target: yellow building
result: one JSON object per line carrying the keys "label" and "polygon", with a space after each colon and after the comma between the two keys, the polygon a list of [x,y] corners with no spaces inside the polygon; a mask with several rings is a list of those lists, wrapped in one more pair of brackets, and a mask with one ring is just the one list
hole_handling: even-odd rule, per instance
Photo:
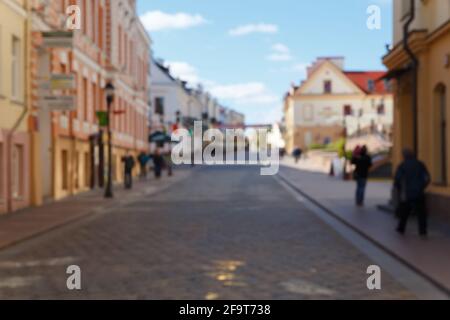
{"label": "yellow building", "polygon": [[0,213],[10,212],[28,206],[30,193],[29,182],[29,147],[28,122],[28,95],[27,59],[27,21],[28,13],[26,0],[0,0]]}
{"label": "yellow building", "polygon": [[[448,214],[448,205],[450,205],[450,172],[449,168],[450,150],[450,131],[447,125],[450,119],[450,96],[448,92],[450,87],[450,1],[432,0],[400,0],[394,2],[394,47],[384,58],[384,63],[390,70],[388,76],[396,80],[394,88],[395,100],[394,123],[394,164],[398,165],[401,160],[401,152],[403,148],[410,148],[415,150],[418,156],[427,166],[432,176],[432,184],[428,191],[428,199],[429,211],[433,214],[440,213]],[[417,75],[415,81],[415,70]]]}

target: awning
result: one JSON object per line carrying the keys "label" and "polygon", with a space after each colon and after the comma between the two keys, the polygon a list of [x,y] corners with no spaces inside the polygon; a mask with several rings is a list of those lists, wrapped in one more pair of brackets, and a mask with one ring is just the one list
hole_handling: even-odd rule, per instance
{"label": "awning", "polygon": [[156,132],[155,132],[149,136],[149,142],[154,143],[160,143],[171,142],[171,137],[167,135],[167,134],[163,132],[158,131]]}

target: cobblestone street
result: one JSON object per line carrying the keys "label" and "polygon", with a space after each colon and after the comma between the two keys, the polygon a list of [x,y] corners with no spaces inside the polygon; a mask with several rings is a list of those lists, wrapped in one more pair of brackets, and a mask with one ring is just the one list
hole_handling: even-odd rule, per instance
{"label": "cobblestone street", "polygon": [[[414,294],[406,289],[387,273],[383,273],[382,291],[369,291],[366,286],[366,270],[372,261],[295,199],[272,177],[261,177],[257,168],[197,167],[191,176],[163,192],[140,198],[134,202],[104,214],[97,214],[0,252],[0,298],[73,299],[87,298],[100,299],[350,299],[396,299],[415,298]],[[82,291],[69,291],[66,287],[66,267],[75,264],[82,269]]]}

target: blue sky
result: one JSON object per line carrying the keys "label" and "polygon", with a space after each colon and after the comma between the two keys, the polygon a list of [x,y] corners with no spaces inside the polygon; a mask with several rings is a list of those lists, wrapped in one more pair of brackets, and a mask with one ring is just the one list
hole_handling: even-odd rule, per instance
{"label": "blue sky", "polygon": [[[247,123],[269,123],[280,119],[282,112],[282,96],[289,88],[292,82],[299,83],[305,76],[305,67],[319,56],[345,56],[347,70],[367,70],[384,69],[380,58],[386,52],[385,45],[392,42],[392,15],[391,0],[217,0],[138,0],[138,12],[153,40],[153,50],[156,57],[164,59],[176,75],[194,84],[200,82],[217,97],[222,104],[246,114]],[[381,8],[381,30],[369,30],[366,25],[368,17],[366,10],[373,3]]]}

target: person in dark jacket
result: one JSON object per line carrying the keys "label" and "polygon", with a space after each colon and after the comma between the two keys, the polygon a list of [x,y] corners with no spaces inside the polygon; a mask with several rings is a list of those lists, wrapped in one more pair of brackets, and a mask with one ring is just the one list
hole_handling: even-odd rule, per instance
{"label": "person in dark jacket", "polygon": [[147,164],[149,160],[149,156],[144,152],[141,152],[138,157],[138,159],[140,167],[140,178],[142,179],[146,179],[147,177]]}
{"label": "person in dark jacket", "polygon": [[419,232],[421,236],[427,236],[427,217],[425,207],[425,191],[431,181],[430,175],[424,163],[418,160],[413,152],[406,148],[403,152],[404,161],[399,166],[396,172],[394,186],[398,193],[400,202],[398,210],[400,218],[400,221],[397,230],[400,234],[404,234],[409,216],[413,212],[417,213],[419,228]]}
{"label": "person in dark jacket", "polygon": [[154,154],[153,156],[154,170],[155,178],[159,179],[161,176],[162,169],[164,165],[164,159],[159,150],[160,149],[156,149]]}
{"label": "person in dark jacket", "polygon": [[293,155],[295,159],[295,163],[298,163],[302,155],[303,151],[298,147],[296,147],[293,151]]}
{"label": "person in dark jacket", "polygon": [[357,184],[356,191],[356,206],[364,206],[365,194],[366,187],[370,169],[372,165],[372,160],[368,152],[367,146],[362,146],[358,153],[354,152],[351,163],[356,166],[354,172],[354,178]]}
{"label": "person in dark jacket", "polygon": [[133,157],[127,153],[127,155],[122,158],[122,162],[124,163],[124,185],[126,189],[131,189],[133,181],[132,180],[132,172],[135,165],[135,161]]}

